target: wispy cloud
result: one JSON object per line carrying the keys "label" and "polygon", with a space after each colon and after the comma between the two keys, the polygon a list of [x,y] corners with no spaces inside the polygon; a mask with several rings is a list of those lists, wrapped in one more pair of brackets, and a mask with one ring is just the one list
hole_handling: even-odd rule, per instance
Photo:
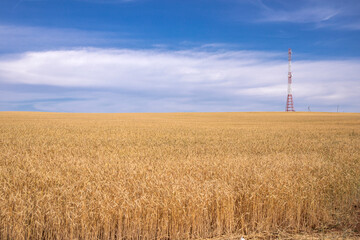
{"label": "wispy cloud", "polygon": [[358,22],[347,23],[339,24],[335,25],[335,27],[339,29],[350,30],[360,30],[360,21]]}
{"label": "wispy cloud", "polygon": [[13,10],[16,10],[17,6],[18,7],[23,3],[33,2],[37,2],[48,1],[46,0],[18,0],[14,1],[15,5],[14,3]]}
{"label": "wispy cloud", "polygon": [[326,28],[340,30],[359,30],[360,28],[358,23],[360,22],[359,16],[360,6],[359,1],[351,0],[338,1],[334,0],[320,0],[316,1],[310,0],[306,0],[292,1],[290,5],[288,1],[281,1],[266,2],[262,0],[255,0],[250,3],[258,8],[258,16],[252,20],[261,23],[267,22],[272,23],[276,22],[281,23],[313,24],[315,28]]}
{"label": "wispy cloud", "polygon": [[111,45],[126,45],[139,43],[137,40],[133,39],[125,32],[121,33],[90,31],[67,28],[57,28],[35,27],[0,24],[0,52],[15,52],[34,51],[46,49],[54,49],[74,47],[85,46],[94,46],[92,47]]}
{"label": "wispy cloud", "polygon": [[[104,4],[115,3],[119,3],[134,2],[139,0],[74,0],[76,1],[85,2],[100,3]],[[35,2],[45,2],[49,0],[17,0],[13,2],[15,3],[13,9],[15,9],[20,6],[20,5],[24,3]]]}
{"label": "wispy cloud", "polygon": [[[213,51],[188,50],[184,51],[155,50],[103,49],[88,49],[36,52],[30,52],[15,56],[9,56],[0,60],[0,81],[9,87],[2,92],[2,109],[9,109],[5,106],[23,105],[31,103],[33,109],[48,111],[91,112],[198,111],[238,111],[283,110],[286,93],[287,75],[286,54],[268,52],[219,50]],[[312,105],[314,110],[329,110],[331,106],[344,105],[348,111],[360,111],[360,98],[358,94],[360,90],[360,60],[343,60],[341,61],[295,61],[293,65],[294,71],[294,89],[295,105],[304,110],[307,105]],[[29,90],[20,94],[18,89],[25,89],[26,86],[38,86],[41,91]],[[54,91],[46,91],[47,87]],[[278,56],[283,56],[282,61]],[[12,85],[21,86],[16,88]]]}
{"label": "wispy cloud", "polygon": [[282,22],[305,23],[316,23],[325,21],[329,20],[338,15],[342,13],[341,9],[337,8],[332,4],[328,2],[322,1],[318,1],[315,3],[314,1],[300,0],[301,6],[294,8],[294,4],[288,6],[285,2],[279,2],[283,4],[275,6],[266,4],[261,0],[251,2],[260,8],[261,16],[258,20],[264,22]]}
{"label": "wispy cloud", "polygon": [[286,11],[282,10],[269,10],[265,12],[263,17],[260,21],[283,22],[306,23],[314,23],[321,22],[329,20],[339,14],[339,10],[326,7],[318,8],[312,8],[310,7],[302,9]]}

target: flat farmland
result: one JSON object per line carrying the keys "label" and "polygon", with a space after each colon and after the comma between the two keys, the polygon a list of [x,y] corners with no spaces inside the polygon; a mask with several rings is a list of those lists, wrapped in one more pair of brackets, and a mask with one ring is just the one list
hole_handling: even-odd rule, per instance
{"label": "flat farmland", "polygon": [[360,230],[360,114],[342,113],[146,113],[120,114],[86,114],[19,112],[0,112],[0,239],[198,239],[213,238],[224,239],[228,236],[246,236],[250,238],[274,238],[283,234],[303,235],[334,232],[355,233]]}

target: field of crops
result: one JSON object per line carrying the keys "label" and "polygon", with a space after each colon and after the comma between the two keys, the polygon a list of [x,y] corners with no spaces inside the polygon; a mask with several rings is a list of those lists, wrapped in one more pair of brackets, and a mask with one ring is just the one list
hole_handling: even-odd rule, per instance
{"label": "field of crops", "polygon": [[328,113],[174,113],[140,114],[76,114],[54,113],[0,112],[0,239],[163,239],[218,238],[222,236],[276,236],[281,233],[294,234],[307,234],[332,231],[355,232],[360,228],[360,114]]}

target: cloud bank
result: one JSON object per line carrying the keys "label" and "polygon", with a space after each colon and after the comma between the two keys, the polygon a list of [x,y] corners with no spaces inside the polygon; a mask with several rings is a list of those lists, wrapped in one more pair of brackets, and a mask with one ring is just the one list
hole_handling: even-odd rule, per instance
{"label": "cloud bank", "polygon": [[[91,48],[83,49],[35,52],[2,56],[0,60],[0,82],[3,87],[1,91],[1,110],[22,110],[23,108],[41,111],[88,112],[163,112],[186,111],[284,111],[287,85],[287,53],[220,50],[209,51],[195,50],[178,51],[164,50],[101,49]],[[310,104],[312,111],[334,111],[339,104],[344,111],[360,111],[360,78],[360,59],[318,61],[295,61],[293,65],[294,79],[293,90],[296,110],[306,110]]]}

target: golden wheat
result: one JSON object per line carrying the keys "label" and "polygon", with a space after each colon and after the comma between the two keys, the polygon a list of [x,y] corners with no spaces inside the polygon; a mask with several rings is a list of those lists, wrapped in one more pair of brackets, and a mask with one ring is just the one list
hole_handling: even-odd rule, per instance
{"label": "golden wheat", "polygon": [[289,233],[308,233],[335,229],[344,231],[357,230],[359,226],[360,180],[360,114],[304,113],[186,113],[152,114],[82,114],[1,112],[0,120],[0,239],[171,239],[210,238],[222,236],[259,234],[263,236],[280,232]]}

